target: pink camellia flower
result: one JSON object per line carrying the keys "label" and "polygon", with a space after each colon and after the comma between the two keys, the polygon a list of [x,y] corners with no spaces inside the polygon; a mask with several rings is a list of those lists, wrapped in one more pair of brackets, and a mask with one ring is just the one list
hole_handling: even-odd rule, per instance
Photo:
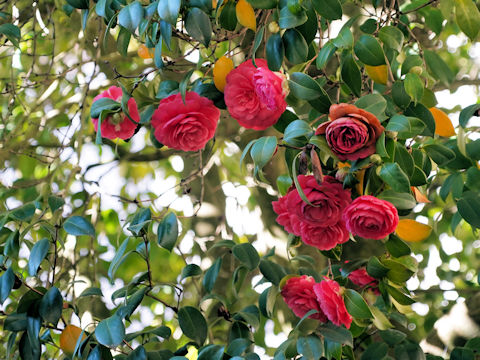
{"label": "pink camellia flower", "polygon": [[313,226],[307,223],[301,223],[301,237],[303,242],[320,250],[330,250],[339,244],[346,243],[349,239],[349,233],[346,227],[344,222],[341,220],[336,223],[336,224],[325,227],[321,226]]}
{"label": "pink camellia flower", "polygon": [[263,59],[255,59],[256,68],[251,60],[246,61],[233,70],[227,75],[226,84],[224,91],[224,97],[227,108],[231,116],[237,120],[241,126],[257,130],[263,130],[276,123],[280,116],[285,110],[287,105],[285,99],[288,92],[286,85],[287,83],[285,77],[280,73],[274,73],[268,69],[267,62]]}
{"label": "pink camellia flower", "polygon": [[346,328],[349,329],[352,321],[352,317],[347,311],[342,295],[343,288],[342,290],[337,282],[324,276],[324,280],[314,285],[313,289],[322,310],[328,319],[337,326],[345,325]]}
{"label": "pink camellia flower", "polygon": [[373,290],[375,294],[379,295],[380,293],[378,289],[378,280],[374,278],[369,275],[368,274],[365,268],[360,268],[353,271],[348,275],[348,279],[354,283],[355,284],[361,287],[369,287]]}
{"label": "pink camellia flower", "polygon": [[343,218],[346,224],[347,229],[353,234],[364,238],[377,240],[384,238],[391,233],[395,231],[399,221],[398,213],[395,207],[390,202],[368,195],[364,195],[355,199],[345,210],[343,214]]}
{"label": "pink camellia flower", "polygon": [[151,123],[155,130],[154,135],[159,142],[171,148],[186,151],[194,151],[202,149],[205,145],[214,135],[220,115],[219,109],[215,107],[212,101],[193,92],[186,92],[184,104],[181,94],[177,94],[171,95],[161,101],[158,107],[155,111],[152,117]]}
{"label": "pink camellia flower", "polygon": [[304,222],[313,226],[321,226],[325,227],[337,224],[341,217],[343,211],[351,202],[351,197],[350,190],[344,189],[342,184],[336,181],[333,177],[325,176],[322,183],[318,184],[314,176],[310,175],[300,175],[297,180],[305,195],[312,205],[303,201],[297,190],[293,191],[288,195],[287,202],[288,211],[295,214]]}
{"label": "pink camellia flower", "polygon": [[[124,114],[120,112],[110,115],[105,119],[102,120],[101,127],[101,135],[103,138],[114,139],[119,138],[125,140],[133,136],[138,125],[132,121]],[[94,102],[101,98],[109,98],[120,102],[122,97],[122,90],[120,87],[112,86],[111,87],[95,97],[92,102]],[[139,122],[140,118],[135,100],[131,98],[127,101],[127,105],[130,117],[137,122]],[[98,129],[98,118],[91,118],[96,132]]]}
{"label": "pink camellia flower", "polygon": [[289,278],[286,282],[281,291],[282,296],[285,302],[294,313],[297,316],[301,318],[310,310],[316,310],[319,312],[309,316],[309,318],[316,319],[322,322],[326,322],[327,319],[321,308],[313,289],[315,284],[314,278],[303,274],[302,276]]}
{"label": "pink camellia flower", "polygon": [[285,196],[281,197],[276,201],[272,202],[273,209],[279,216],[275,219],[279,225],[283,226],[286,231],[293,234],[297,236],[301,236],[301,229],[300,227],[301,223],[295,214],[293,214],[288,210],[287,202],[288,192]]}
{"label": "pink camellia flower", "polygon": [[332,151],[337,155],[340,160],[355,160],[367,157],[375,153],[376,145],[376,141],[384,130],[376,116],[351,104],[342,103],[331,105],[329,113],[330,121],[321,124],[316,131],[316,135],[321,135],[325,134],[327,142]]}

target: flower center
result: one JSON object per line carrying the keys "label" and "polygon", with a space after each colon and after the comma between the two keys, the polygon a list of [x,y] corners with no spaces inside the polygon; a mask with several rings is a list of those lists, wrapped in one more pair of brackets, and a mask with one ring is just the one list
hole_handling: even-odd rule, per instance
{"label": "flower center", "polygon": [[123,119],[123,114],[119,113],[113,113],[115,114],[111,115],[108,121],[113,125],[117,126],[121,124],[123,122],[124,118]]}

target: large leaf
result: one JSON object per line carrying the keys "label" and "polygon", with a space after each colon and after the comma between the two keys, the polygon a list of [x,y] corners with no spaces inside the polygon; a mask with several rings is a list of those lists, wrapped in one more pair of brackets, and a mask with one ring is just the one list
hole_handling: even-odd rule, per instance
{"label": "large leaf", "polygon": [[79,216],[73,216],[68,218],[63,225],[63,227],[67,233],[77,236],[86,235],[90,236],[95,237],[95,229],[89,221],[83,217]]}
{"label": "large leaf", "polygon": [[235,257],[247,267],[251,271],[255,269],[259,264],[260,258],[255,248],[249,243],[244,243],[236,245],[232,248],[232,252]]}
{"label": "large leaf", "polygon": [[471,0],[455,0],[455,8],[456,22],[462,31],[473,41],[476,37],[480,29],[480,13],[475,2]]}
{"label": "large leaf", "polygon": [[51,287],[43,296],[40,302],[39,307],[39,313],[43,320],[49,323],[56,325],[62,314],[63,306],[63,298],[59,290],[55,287]]}
{"label": "large leaf", "polygon": [[404,35],[402,31],[398,28],[393,26],[384,26],[379,31],[378,36],[383,43],[390,48],[399,52],[401,51],[403,44],[404,39]]}
{"label": "large leaf", "polygon": [[436,52],[429,50],[424,50],[424,57],[428,68],[432,75],[441,82],[448,87],[451,84],[455,77],[454,73],[452,71],[445,62]]}
{"label": "large leaf", "polygon": [[348,54],[345,58],[342,64],[341,71],[341,77],[345,84],[349,87],[353,94],[359,97],[361,92],[361,87],[362,83],[361,74],[359,69],[356,63],[351,54]]}
{"label": "large leaf", "polygon": [[459,212],[463,219],[476,228],[480,228],[480,194],[470,191],[466,191],[462,196],[457,203],[457,207]]}
{"label": "large leaf", "polygon": [[190,306],[186,306],[179,309],[178,314],[178,319],[180,327],[184,334],[186,336],[198,343],[199,345],[203,344],[207,336],[208,329],[206,320],[198,309],[194,307]]}
{"label": "large leaf", "polygon": [[361,62],[367,65],[373,66],[377,66],[385,64],[385,56],[382,48],[378,42],[374,37],[370,35],[364,34],[355,42],[354,49],[355,53]]}
{"label": "large leaf", "polygon": [[120,345],[123,341],[125,337],[125,328],[122,319],[118,315],[114,315],[102,321],[96,326],[95,332],[95,336],[99,343],[105,346],[116,346]]}
{"label": "large leaf", "polygon": [[294,14],[289,10],[288,6],[284,6],[280,11],[278,22],[279,26],[284,29],[294,28],[301,25],[306,22],[308,18],[306,12],[304,11],[299,11],[298,13]]}
{"label": "large leaf", "polygon": [[161,19],[175,26],[178,15],[180,10],[181,0],[159,0],[158,3],[157,12]]}
{"label": "large leaf", "polygon": [[185,27],[189,35],[206,46],[208,46],[211,38],[212,32],[212,28],[210,20],[207,14],[198,8],[195,7],[190,9],[187,15],[185,23]]}
{"label": "large leaf", "polygon": [[167,214],[157,228],[157,232],[158,244],[169,251],[171,251],[175,245],[178,237],[178,222],[177,218],[175,214],[171,212]]}
{"label": "large leaf", "polygon": [[341,3],[337,0],[312,0],[313,6],[316,12],[321,16],[328,20],[334,20],[341,19],[343,13]]}
{"label": "large leaf", "polygon": [[118,16],[118,21],[120,25],[127,29],[132,33],[135,32],[144,16],[144,10],[142,6],[137,0],[124,7],[119,13]]}
{"label": "large leaf", "polygon": [[[279,33],[275,33],[270,36],[267,41],[266,46],[266,56],[268,68],[273,71],[277,71],[281,68],[285,54],[285,50],[284,45],[282,38]],[[227,5],[231,3],[229,2]]]}
{"label": "large leaf", "polygon": [[268,137],[263,137],[257,140],[253,145],[250,151],[250,154],[253,160],[255,165],[260,169],[261,169],[270,161],[276,150],[277,146],[277,138],[274,136],[266,136]]}
{"label": "large leaf", "polygon": [[11,267],[9,267],[0,277],[0,304],[3,304],[8,297],[9,296],[14,284],[15,278],[15,276]]}
{"label": "large leaf", "polygon": [[345,305],[349,314],[358,319],[368,319],[373,317],[373,316],[367,304],[361,295],[357,292],[351,289],[346,289],[344,295]]}
{"label": "large leaf", "polygon": [[1,34],[5,35],[10,42],[15,46],[17,47],[19,46],[19,42],[21,38],[21,34],[20,30],[17,26],[12,24],[7,23],[5,24],[0,25],[0,34]]}
{"label": "large leaf", "polygon": [[400,167],[397,163],[387,163],[382,166],[379,174],[380,178],[384,181],[389,185],[390,185],[393,190],[400,193],[404,192],[408,193],[410,190],[410,183],[408,177]]}

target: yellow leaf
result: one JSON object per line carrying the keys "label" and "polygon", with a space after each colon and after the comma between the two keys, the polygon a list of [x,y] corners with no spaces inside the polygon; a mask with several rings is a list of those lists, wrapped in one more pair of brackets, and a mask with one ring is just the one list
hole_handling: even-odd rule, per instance
{"label": "yellow leaf", "polygon": [[254,31],[256,31],[256,19],[254,10],[252,6],[245,0],[239,0],[236,6],[236,14],[238,22],[242,25]]}
{"label": "yellow leaf", "polygon": [[365,69],[367,74],[372,80],[376,82],[384,85],[387,84],[388,74],[388,70],[386,65],[374,66],[365,65]]}
{"label": "yellow leaf", "polygon": [[[76,344],[81,333],[82,333],[82,329],[74,325],[67,325],[60,335],[60,347],[63,352],[69,356],[72,356],[75,349]],[[83,340],[87,337],[85,333],[83,333],[82,340]]]}
{"label": "yellow leaf", "polygon": [[418,242],[422,241],[426,239],[430,236],[432,230],[431,226],[423,224],[411,219],[400,219],[395,232],[402,240],[410,242]]}
{"label": "yellow leaf", "polygon": [[434,118],[436,127],[435,132],[435,134],[437,134],[441,136],[448,137],[455,135],[455,131],[452,122],[446,113],[439,109],[434,107],[433,107],[429,109],[432,114]]}
{"label": "yellow leaf", "polygon": [[154,58],[154,49],[150,49],[148,48],[143,44],[142,43],[139,47],[137,52],[140,58],[141,57],[143,59],[150,59]]}
{"label": "yellow leaf", "polygon": [[223,56],[217,60],[214,66],[213,71],[213,78],[215,86],[219,91],[223,92],[226,84],[226,78],[228,74],[234,67],[232,60],[224,56]]}
{"label": "yellow leaf", "polygon": [[356,187],[356,189],[359,195],[363,195],[364,178],[366,169],[365,168],[360,170],[356,173],[356,177],[359,182],[355,185]]}
{"label": "yellow leaf", "polygon": [[420,192],[417,187],[412,186],[411,188],[413,193],[414,193],[415,198],[418,203],[430,203],[430,201],[427,196]]}

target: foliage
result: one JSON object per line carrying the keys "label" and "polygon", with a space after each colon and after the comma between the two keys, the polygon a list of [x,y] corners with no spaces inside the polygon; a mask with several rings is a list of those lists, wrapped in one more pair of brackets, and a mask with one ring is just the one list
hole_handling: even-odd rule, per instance
{"label": "foliage", "polygon": [[[476,134],[479,105],[449,107],[437,101],[438,91],[477,84],[478,65],[471,57],[480,29],[480,15],[475,0],[354,1],[344,0],[47,0],[43,1],[15,0],[0,3],[0,112],[1,210],[0,250],[1,358],[164,359],[356,359],[426,359],[419,343],[457,299],[478,291],[480,204],[480,142]],[[369,194],[394,204],[402,222],[402,230],[381,240],[355,238],[332,249],[319,251],[278,227],[271,203],[293,188],[308,202],[296,176],[309,173],[319,180],[326,174],[335,177],[356,197]],[[237,66],[247,59],[266,59],[269,70],[282,72],[288,80],[287,109],[273,127],[258,131],[239,127],[226,108],[223,90],[232,63]],[[210,99],[223,112],[214,137],[200,152],[184,152],[163,146],[155,137],[150,120],[161,99],[179,93],[184,101],[188,90]],[[354,321],[348,329],[308,318],[313,312],[298,319],[282,300],[281,290],[290,276],[309,275],[319,282],[325,274],[341,284],[346,307]],[[349,103],[374,115],[385,129],[375,142],[375,154],[358,159],[341,161],[317,128],[328,121],[331,104]],[[102,122],[123,112],[133,122],[127,103],[134,98],[140,113],[137,130],[131,140],[108,140],[95,130],[91,118]],[[378,284],[378,293],[349,281],[349,274],[363,267]],[[451,351],[451,359],[474,359],[479,350],[478,337]],[[111,84],[122,88],[122,98],[92,100]],[[429,313],[420,315],[411,308],[418,303],[429,305]],[[458,127],[450,121],[460,111]]]}

